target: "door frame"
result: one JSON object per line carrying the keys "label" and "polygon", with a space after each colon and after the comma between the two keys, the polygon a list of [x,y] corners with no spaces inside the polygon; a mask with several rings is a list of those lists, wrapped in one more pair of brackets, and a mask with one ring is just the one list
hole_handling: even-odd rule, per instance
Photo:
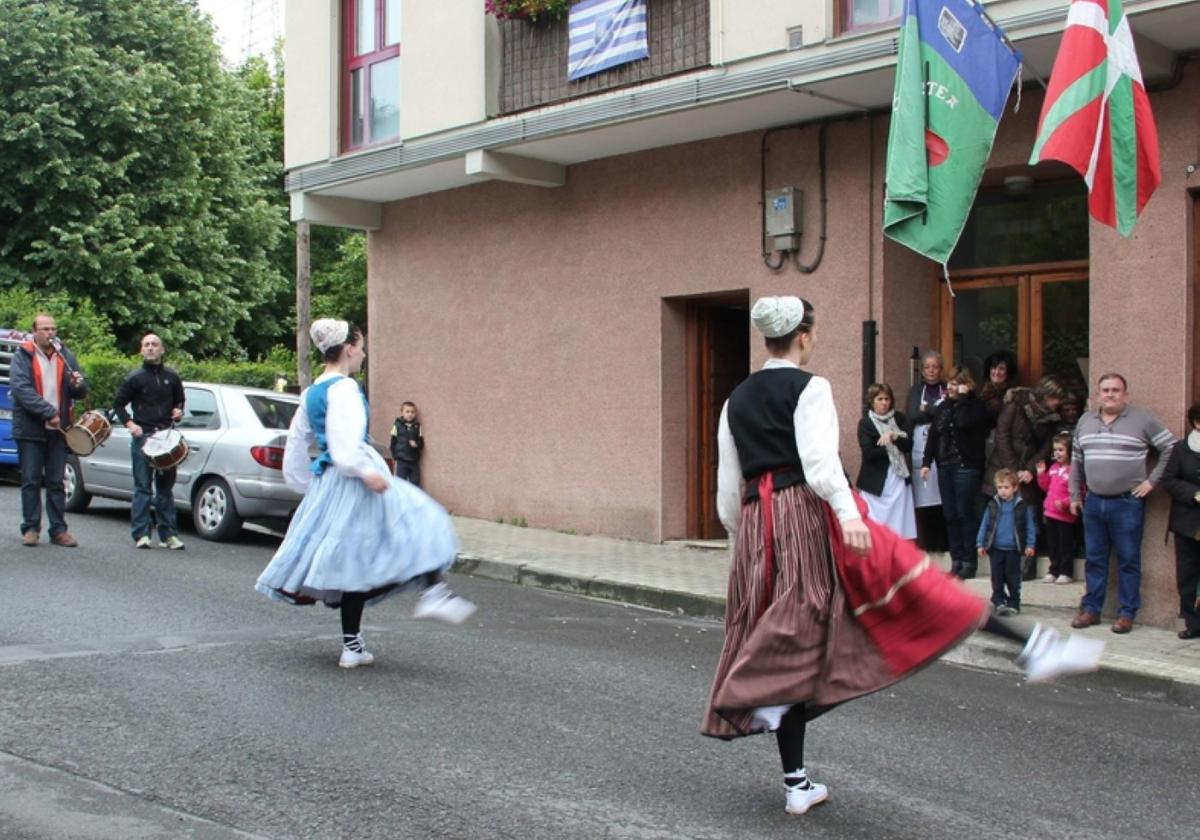
{"label": "door frame", "polygon": [[[1008,287],[1017,287],[1017,363],[1021,378],[1031,385],[1042,377],[1044,361],[1042,343],[1034,337],[1040,336],[1043,325],[1042,300],[1045,284],[1054,282],[1085,281],[1089,279],[1089,262],[1085,260],[1059,262],[963,270],[950,272],[950,285],[957,290]],[[953,364],[954,338],[953,298],[946,283],[937,283],[936,332],[939,347],[948,364]]]}

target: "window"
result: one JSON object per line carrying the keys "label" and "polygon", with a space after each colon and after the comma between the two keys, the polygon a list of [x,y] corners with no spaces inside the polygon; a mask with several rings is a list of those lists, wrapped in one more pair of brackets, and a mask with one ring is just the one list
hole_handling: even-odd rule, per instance
{"label": "window", "polygon": [[896,23],[903,12],[903,0],[839,0],[842,11],[842,15],[840,31],[843,33],[880,27]]}
{"label": "window", "polygon": [[264,428],[276,430],[285,430],[289,428],[293,417],[298,407],[298,402],[272,398],[259,395],[247,395],[246,399]]}
{"label": "window", "polygon": [[343,0],[344,40],[343,126],[342,145],[346,151],[376,145],[397,139],[400,133],[399,117],[400,101],[400,0]]}
{"label": "window", "polygon": [[221,427],[215,394],[208,390],[188,387],[185,391],[185,402],[184,415],[176,424],[177,428],[197,430],[214,429]]}

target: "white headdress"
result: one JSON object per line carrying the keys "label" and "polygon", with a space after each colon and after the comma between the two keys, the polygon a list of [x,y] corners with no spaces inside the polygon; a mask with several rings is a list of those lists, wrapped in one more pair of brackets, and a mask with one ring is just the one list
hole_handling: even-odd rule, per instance
{"label": "white headdress", "polygon": [[331,348],[345,343],[349,333],[349,324],[345,321],[337,319],[323,318],[313,322],[310,329],[310,335],[319,350],[323,354]]}
{"label": "white headdress", "polygon": [[797,328],[803,320],[805,313],[804,305],[800,298],[793,296],[783,296],[781,297],[764,297],[756,301],[751,311],[751,318],[756,328],[767,338],[774,338],[787,335]]}

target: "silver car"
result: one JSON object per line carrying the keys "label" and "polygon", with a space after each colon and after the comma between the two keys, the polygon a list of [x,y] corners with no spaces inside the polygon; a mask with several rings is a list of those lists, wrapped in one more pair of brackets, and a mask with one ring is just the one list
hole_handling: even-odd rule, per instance
{"label": "silver car", "polygon": [[[221,540],[235,538],[246,519],[278,524],[289,518],[302,497],[287,487],[281,473],[287,430],[298,405],[298,396],[268,390],[208,383],[185,383],[185,415],[176,425],[188,444],[188,456],[178,465],[174,494],[178,510],[191,512],[197,534],[204,539]],[[107,441],[86,457],[69,456],[66,472],[67,510],[75,513],[85,510],[93,496],[131,501],[134,489],[130,453],[130,434],[116,422]]]}

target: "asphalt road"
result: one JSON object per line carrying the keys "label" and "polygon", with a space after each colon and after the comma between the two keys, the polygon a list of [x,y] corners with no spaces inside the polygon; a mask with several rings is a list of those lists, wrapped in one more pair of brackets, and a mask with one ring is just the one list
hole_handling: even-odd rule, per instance
{"label": "asphalt road", "polygon": [[203,543],[185,528],[186,552],[133,550],[124,508],[105,502],[69,520],[82,548],[20,547],[16,488],[0,489],[0,695],[0,839],[97,838],[631,838],[1084,838],[1196,837],[1200,712],[1074,687],[1022,687],[1014,677],[938,665],[895,688],[837,709],[810,727],[808,769],[830,787],[831,801],[802,818],[785,815],[774,744],[761,736],[728,744],[699,737],[697,727],[721,640],[719,625],[460,576],[453,584],[481,606],[462,628],[413,621],[409,595],[367,611],[365,635],[378,660],[374,668],[340,671],[337,615],[320,607],[292,608],[266,601],[251,588],[277,541],[253,534],[234,544]]}

